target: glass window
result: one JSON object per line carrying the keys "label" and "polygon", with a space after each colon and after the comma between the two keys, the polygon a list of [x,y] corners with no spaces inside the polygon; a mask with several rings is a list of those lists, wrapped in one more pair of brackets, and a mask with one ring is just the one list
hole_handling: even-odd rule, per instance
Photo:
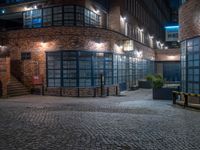
{"label": "glass window", "polygon": [[62,19],[63,21],[62,16],[62,7],[54,7],[53,10],[53,25],[57,26],[61,26],[62,24]]}
{"label": "glass window", "polygon": [[108,85],[112,85],[113,83],[113,54],[111,53],[107,53],[104,55],[105,63],[105,84]]}
{"label": "glass window", "polygon": [[90,25],[90,11],[87,9],[85,9],[85,25],[88,26]]}
{"label": "glass window", "polygon": [[22,52],[21,55],[21,60],[30,60],[31,58],[31,53],[29,52]]}
{"label": "glass window", "polygon": [[50,8],[38,9],[28,11],[23,13],[24,23],[24,27],[27,28],[36,28],[44,26],[44,27],[55,26],[63,26],[61,25],[70,26],[92,26],[96,27],[100,26],[100,16],[95,13],[91,11],[90,10],[80,6],[68,5],[70,6],[59,6]]}
{"label": "glass window", "polygon": [[78,73],[77,68],[77,52],[73,52],[65,51],[67,52],[63,52],[63,67],[62,65],[63,73],[63,86],[66,87],[77,87],[77,77]]}
{"label": "glass window", "polygon": [[83,26],[84,24],[84,8],[82,7],[77,6],[76,9],[76,25],[79,26]]}
{"label": "glass window", "polygon": [[60,52],[56,52],[54,53],[47,53],[47,73],[48,87],[61,87],[61,54]]}
{"label": "glass window", "polygon": [[52,24],[52,8],[46,8],[44,9],[43,10],[43,26],[45,27],[53,25]]}
{"label": "glass window", "polygon": [[73,26],[75,23],[75,11],[74,6],[64,6],[64,25],[69,26]]}
{"label": "glass window", "polygon": [[24,13],[24,27],[27,28],[32,28],[32,11],[28,11]]}
{"label": "glass window", "polygon": [[80,52],[79,55],[79,87],[88,87],[92,86],[92,53],[90,52]]}
{"label": "glass window", "polygon": [[42,10],[40,9],[35,9],[37,10],[33,10],[32,13],[32,26],[33,28],[37,28],[42,27]]}

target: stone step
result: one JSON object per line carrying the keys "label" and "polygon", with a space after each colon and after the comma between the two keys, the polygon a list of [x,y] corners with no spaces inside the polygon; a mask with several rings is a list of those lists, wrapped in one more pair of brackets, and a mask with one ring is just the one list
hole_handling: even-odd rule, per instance
{"label": "stone step", "polygon": [[26,93],[12,93],[8,95],[11,97],[20,96],[29,95],[31,93],[28,92]]}
{"label": "stone step", "polygon": [[19,81],[15,78],[16,77],[11,76],[11,79],[8,86],[8,95],[12,97],[15,96],[19,96],[26,95],[30,94],[30,91]]}
{"label": "stone step", "polygon": [[13,85],[8,85],[8,88],[20,88],[18,87],[22,88],[26,88],[21,84],[17,84]]}
{"label": "stone step", "polygon": [[20,88],[22,89],[8,89],[8,93],[23,92],[28,92],[28,90],[26,89]]}

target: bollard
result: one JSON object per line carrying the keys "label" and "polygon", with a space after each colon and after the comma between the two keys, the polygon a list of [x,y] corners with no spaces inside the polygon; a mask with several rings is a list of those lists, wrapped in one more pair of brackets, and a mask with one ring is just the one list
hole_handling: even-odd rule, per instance
{"label": "bollard", "polygon": [[173,104],[176,104],[176,94],[177,93],[173,92]]}
{"label": "bollard", "polygon": [[184,94],[184,108],[187,107],[188,107],[188,94]]}

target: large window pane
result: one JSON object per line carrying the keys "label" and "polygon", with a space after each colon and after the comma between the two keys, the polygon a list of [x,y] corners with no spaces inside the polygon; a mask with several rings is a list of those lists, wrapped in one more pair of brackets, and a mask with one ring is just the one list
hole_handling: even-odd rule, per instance
{"label": "large window pane", "polygon": [[54,7],[53,10],[53,25],[57,26],[61,26],[62,24],[62,19],[63,21],[62,16],[62,7]]}
{"label": "large window pane", "polygon": [[45,8],[47,9],[43,9],[43,26],[45,27],[53,25],[52,24],[52,8]]}

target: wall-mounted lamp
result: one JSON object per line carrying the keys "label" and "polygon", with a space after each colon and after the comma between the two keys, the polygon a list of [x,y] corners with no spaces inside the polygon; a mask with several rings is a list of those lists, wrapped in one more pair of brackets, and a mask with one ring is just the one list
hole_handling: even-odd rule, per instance
{"label": "wall-mounted lamp", "polygon": [[125,17],[121,17],[123,16],[120,17],[122,21],[126,21],[128,19]]}
{"label": "wall-mounted lamp", "polygon": [[160,44],[160,41],[156,41],[157,44]]}
{"label": "wall-mounted lamp", "polygon": [[136,58],[142,58],[143,56],[143,52],[141,51],[136,50],[134,53]]}
{"label": "wall-mounted lamp", "polygon": [[4,14],[5,12],[5,10],[1,10],[1,13]]}
{"label": "wall-mounted lamp", "polygon": [[145,30],[141,28],[141,30],[139,27],[139,31],[142,32]]}
{"label": "wall-mounted lamp", "polygon": [[31,10],[38,9],[37,5],[33,5],[35,6],[28,7],[24,7],[24,10],[27,11]]}
{"label": "wall-mounted lamp", "polygon": [[100,12],[100,11],[101,10],[97,9],[93,11],[97,14],[101,13]]}
{"label": "wall-mounted lamp", "polygon": [[150,35],[149,34],[149,39],[153,39],[155,37]]}

